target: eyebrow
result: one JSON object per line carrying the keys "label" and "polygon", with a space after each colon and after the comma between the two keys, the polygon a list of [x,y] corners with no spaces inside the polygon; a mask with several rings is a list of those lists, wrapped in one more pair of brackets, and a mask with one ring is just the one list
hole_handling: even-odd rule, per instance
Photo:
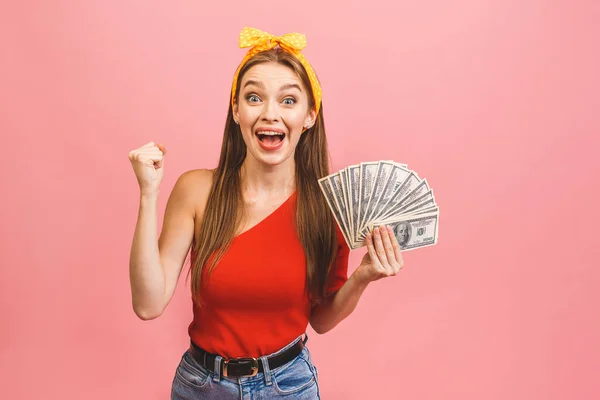
{"label": "eyebrow", "polygon": [[282,91],[285,90],[293,88],[295,88],[299,91],[302,92],[302,91],[301,87],[297,84],[285,84],[287,85],[283,85],[281,88]]}
{"label": "eyebrow", "polygon": [[264,88],[264,85],[260,82],[252,80],[249,80],[245,83],[244,88],[250,85],[254,85],[259,87],[260,88]]}
{"label": "eyebrow", "polygon": [[[301,92],[302,94],[302,90],[299,85],[294,83],[295,84],[289,84],[283,85],[280,89],[280,91],[286,90],[294,88]],[[244,88],[250,85],[253,85],[258,87],[264,90],[264,86],[261,82],[253,80],[249,80],[245,83]]]}

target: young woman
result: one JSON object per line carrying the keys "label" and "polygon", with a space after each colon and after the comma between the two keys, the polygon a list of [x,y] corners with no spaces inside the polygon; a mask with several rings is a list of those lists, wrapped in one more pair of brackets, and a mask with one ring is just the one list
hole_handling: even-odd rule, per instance
{"label": "young woman", "polygon": [[318,370],[311,361],[305,330],[309,323],[320,335],[332,329],[351,313],[369,283],[383,277],[395,275],[402,266],[402,255],[397,241],[389,228],[378,228],[365,239],[368,251],[351,276],[347,277],[349,250],[318,186],[318,179],[329,174],[328,155],[320,87],[314,72],[300,51],[305,47],[304,35],[292,34],[276,37],[255,29],[245,28],[240,36],[240,47],[251,47],[235,74],[219,162],[216,170],[190,170],[179,177],[168,200],[161,234],[157,239],[157,199],[164,169],[165,146],[151,142],[128,153],[140,187],[140,209],[131,251],[130,276],[134,311],[142,319],[152,319],[161,315],[172,297],[187,254],[191,250],[191,285],[193,304],[193,320],[188,329],[191,341],[176,370],[172,386],[172,399],[270,399],[274,398],[319,399]]}

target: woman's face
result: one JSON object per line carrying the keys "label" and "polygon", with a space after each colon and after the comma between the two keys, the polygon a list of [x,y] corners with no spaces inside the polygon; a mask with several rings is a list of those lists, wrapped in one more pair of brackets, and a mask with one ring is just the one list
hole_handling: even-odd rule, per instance
{"label": "woman's face", "polygon": [[315,110],[309,110],[308,95],[300,80],[291,68],[275,63],[263,63],[254,66],[247,71],[241,80],[238,99],[234,106],[234,119],[239,123],[244,141],[248,149],[247,157],[252,157],[260,163],[275,166],[291,158],[302,133],[307,126],[312,126],[316,115]]}

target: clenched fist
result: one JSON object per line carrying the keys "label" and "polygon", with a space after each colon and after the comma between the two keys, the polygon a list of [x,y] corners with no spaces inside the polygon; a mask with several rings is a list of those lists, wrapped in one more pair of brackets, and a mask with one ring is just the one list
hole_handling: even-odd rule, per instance
{"label": "clenched fist", "polygon": [[142,146],[129,152],[129,159],[132,165],[142,194],[153,194],[157,193],[164,174],[164,156],[166,153],[166,148],[161,144],[156,144],[152,141]]}

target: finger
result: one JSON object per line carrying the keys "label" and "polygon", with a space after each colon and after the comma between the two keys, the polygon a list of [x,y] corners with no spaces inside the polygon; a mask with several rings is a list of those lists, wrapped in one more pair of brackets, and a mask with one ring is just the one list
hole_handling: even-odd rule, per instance
{"label": "finger", "polygon": [[381,230],[380,227],[374,228],[374,245],[377,256],[380,263],[383,267],[387,273],[391,273],[392,269],[389,265],[388,260],[387,262],[387,257],[383,243]]}
{"label": "finger", "polygon": [[155,169],[161,168],[163,165],[163,154],[149,154],[145,153],[139,154],[139,153],[134,155],[134,160],[144,165],[155,167]]}
{"label": "finger", "polygon": [[166,147],[162,144],[157,144],[157,146],[164,156],[167,152]]}
{"label": "finger", "polygon": [[139,160],[140,158],[149,157],[162,157],[164,154],[159,149],[155,147],[156,148],[141,148],[133,150],[129,152],[129,156],[130,160]]}
{"label": "finger", "polygon": [[143,162],[147,162],[148,160],[152,160],[153,162],[157,162],[162,160],[163,159],[163,155],[160,151],[155,152],[147,151],[145,152],[134,152],[133,154],[133,158],[134,160],[138,160]]}
{"label": "finger", "polygon": [[157,169],[162,168],[164,161],[164,155],[160,150],[149,155],[153,163],[155,169]]}
{"label": "finger", "polygon": [[148,149],[138,149],[131,152],[132,154],[140,156],[155,156],[155,157],[159,156],[163,156],[163,153],[157,148],[150,148]]}
{"label": "finger", "polygon": [[164,155],[164,153],[158,149],[156,147],[155,149],[149,150],[142,152],[143,155],[148,156],[159,157],[163,157]]}
{"label": "finger", "polygon": [[390,233],[390,229],[388,225],[382,226],[378,229],[381,229],[381,236],[387,262],[390,269],[389,275],[396,275],[399,269],[396,260],[396,255],[394,252],[394,247],[392,244],[394,237],[393,233]]}
{"label": "finger", "polygon": [[381,231],[382,241],[386,256],[386,258],[392,274],[396,273],[398,268],[397,267],[394,250],[392,245],[393,235],[390,231],[392,229],[388,226],[380,227]]}
{"label": "finger", "polygon": [[394,268],[396,273],[403,267],[403,263],[402,250],[395,235],[391,226],[387,226],[393,253],[390,260],[394,260]]}
{"label": "finger", "polygon": [[385,270],[379,261],[374,245],[373,237],[373,233],[371,232],[367,234],[366,240],[368,252],[371,262],[374,267],[379,273],[383,273],[384,269]]}

